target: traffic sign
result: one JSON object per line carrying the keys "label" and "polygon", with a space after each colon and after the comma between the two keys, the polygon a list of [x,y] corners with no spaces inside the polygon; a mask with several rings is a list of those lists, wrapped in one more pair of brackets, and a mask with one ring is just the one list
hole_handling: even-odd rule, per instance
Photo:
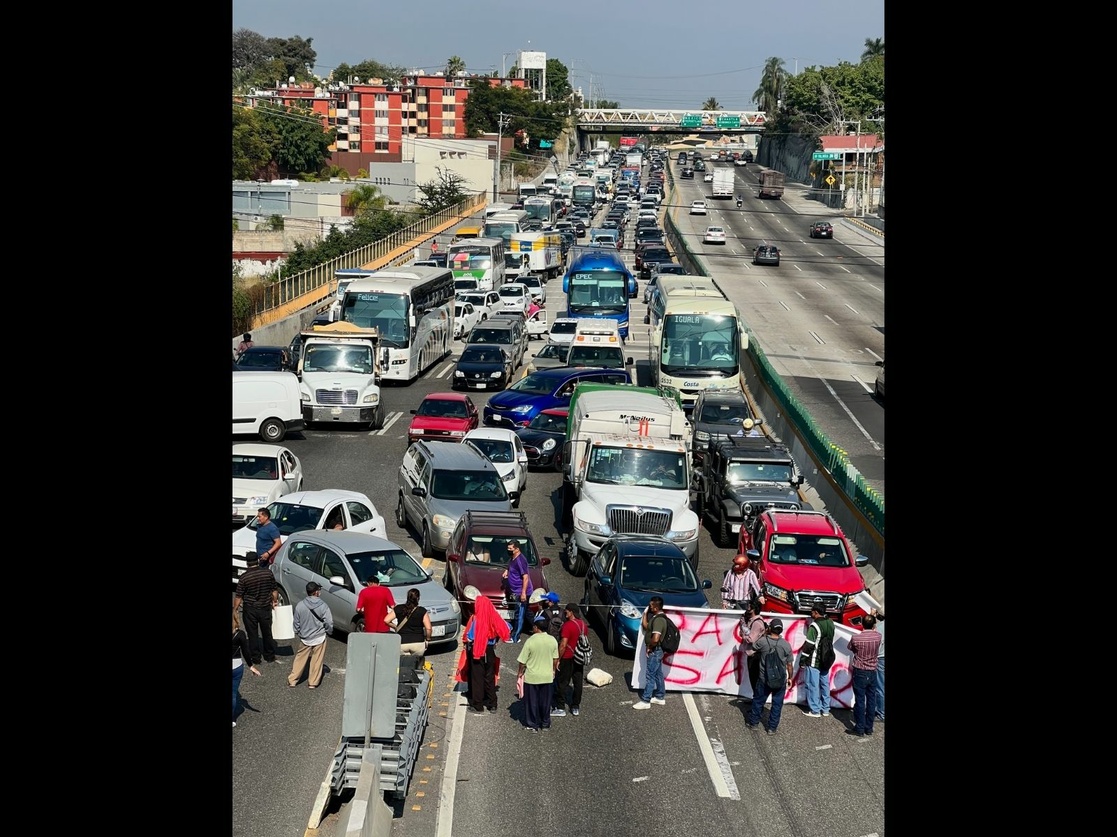
{"label": "traffic sign", "polygon": [[833,186],[836,181],[833,175],[828,175],[825,179],[825,181],[829,186]]}
{"label": "traffic sign", "polygon": [[837,152],[816,152],[818,151],[812,153],[812,160],[816,161],[827,160],[837,160],[841,158],[841,154]]}
{"label": "traffic sign", "polygon": [[702,118],[700,114],[685,114],[680,122],[680,126],[686,128],[697,128],[701,126],[702,122]]}
{"label": "traffic sign", "polygon": [[740,116],[719,116],[716,120],[716,127],[721,128],[740,128]]}
{"label": "traffic sign", "polygon": [[553,141],[549,140],[540,140],[539,145],[540,149],[549,148],[553,148]]}

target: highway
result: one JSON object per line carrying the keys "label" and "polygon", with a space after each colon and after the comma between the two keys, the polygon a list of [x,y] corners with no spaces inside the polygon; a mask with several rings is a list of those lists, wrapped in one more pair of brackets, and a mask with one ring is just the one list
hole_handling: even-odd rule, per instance
{"label": "highway", "polygon": [[[513,678],[502,680],[498,714],[466,715],[451,680],[458,649],[429,655],[436,673],[431,716],[407,799],[397,806],[393,837],[423,837],[476,834],[500,837],[534,830],[626,836],[662,831],[781,837],[866,837],[884,832],[884,724],[869,739],[844,735],[850,712],[838,709],[831,718],[811,719],[787,705],[776,737],[745,729],[742,705],[725,695],[668,693],[667,705],[636,713],[630,708],[636,696],[627,686],[633,660],[605,656],[598,624],[591,620],[594,664],[612,673],[615,682],[599,690],[587,684],[580,717],[556,718],[545,736],[531,737],[509,713],[514,700]],[[708,259],[778,369],[797,379],[804,393],[817,378],[808,369],[858,371],[871,387],[873,358],[865,348],[883,355],[883,333],[875,343],[868,338],[883,321],[883,268],[842,241],[811,242],[806,236],[807,221],[781,202],[753,200],[747,213],[736,213],[732,203],[692,225],[699,235],[707,223],[723,223],[739,239]],[[345,672],[345,635],[328,639],[326,676],[319,690],[287,689],[285,678],[294,652],[289,642],[280,643],[279,664],[263,666],[264,678],[246,677],[241,689],[248,707],[233,731],[233,836],[282,837],[305,834],[311,822],[321,837],[343,837],[350,807],[335,800],[318,823],[319,793],[338,741]],[[387,416],[383,430],[311,429],[284,442],[302,459],[306,486],[347,488],[367,493],[387,520],[388,536],[419,557],[417,533],[401,530],[394,521],[396,474],[405,447],[409,412],[426,393],[448,389],[454,361],[450,357],[409,387],[385,386],[382,396]],[[522,503],[542,555],[553,559],[545,574],[564,601],[581,599],[583,581],[563,569],[558,514],[562,480],[558,474],[533,472]],[[719,606],[718,587],[734,551],[717,548],[704,528],[698,577],[711,580],[710,603]],[[631,346],[642,384],[647,382],[643,292],[633,302]],[[785,250],[780,268],[755,268],[746,263],[746,249],[761,235]],[[879,412],[879,421],[862,420],[883,447],[883,410],[875,402],[859,403],[851,389],[842,401]],[[706,183],[683,181],[674,203],[690,205]],[[563,299],[560,277],[548,286],[549,307],[555,317]],[[842,412],[835,402],[818,420],[828,433]],[[498,653],[512,672],[519,646],[501,645]],[[882,291],[875,309],[854,316],[841,308],[871,308],[873,283]],[[445,569],[441,557],[423,561],[439,579]],[[810,346],[810,331],[827,341]],[[480,407],[489,396],[470,393]],[[448,769],[456,780],[443,786]]]}

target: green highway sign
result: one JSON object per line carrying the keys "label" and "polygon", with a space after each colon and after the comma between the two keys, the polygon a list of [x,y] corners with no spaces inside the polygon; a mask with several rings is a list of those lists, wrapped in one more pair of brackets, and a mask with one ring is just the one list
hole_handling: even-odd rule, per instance
{"label": "green highway sign", "polygon": [[716,127],[721,128],[740,128],[740,116],[719,116],[716,120]]}
{"label": "green highway sign", "polygon": [[702,118],[700,114],[687,114],[683,116],[679,126],[686,128],[696,128],[701,126]]}
{"label": "green highway sign", "polygon": [[836,152],[812,152],[812,160],[816,161],[827,160],[836,160],[841,159],[841,154]]}
{"label": "green highway sign", "polygon": [[539,145],[540,149],[549,148],[553,148],[553,141],[549,140],[540,140]]}

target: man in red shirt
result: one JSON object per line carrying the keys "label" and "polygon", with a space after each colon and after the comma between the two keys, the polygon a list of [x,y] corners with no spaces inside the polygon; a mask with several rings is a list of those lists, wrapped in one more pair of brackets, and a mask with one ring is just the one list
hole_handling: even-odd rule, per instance
{"label": "man in red shirt", "polygon": [[374,633],[391,631],[385,620],[388,614],[395,606],[394,597],[390,589],[381,586],[379,576],[374,572],[366,582],[366,586],[359,594],[356,605],[356,609],[364,614],[364,631]]}

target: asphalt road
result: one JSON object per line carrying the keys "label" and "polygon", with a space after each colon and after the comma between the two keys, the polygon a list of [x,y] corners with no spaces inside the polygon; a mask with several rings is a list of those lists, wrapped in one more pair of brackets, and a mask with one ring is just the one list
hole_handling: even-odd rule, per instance
{"label": "asphalt road", "polygon": [[[871,739],[844,735],[849,713],[838,709],[831,718],[810,719],[788,705],[776,737],[747,731],[740,706],[729,696],[668,694],[668,705],[639,713],[630,708],[636,697],[628,688],[632,659],[605,656],[598,625],[593,621],[594,664],[612,673],[615,682],[599,690],[587,684],[580,717],[555,718],[550,732],[537,739],[522,731],[510,678],[499,692],[499,713],[481,716],[461,714],[451,678],[458,649],[429,655],[436,674],[431,715],[407,798],[396,807],[393,837],[482,834],[498,837],[533,830],[638,835],[666,829],[683,833],[717,832],[733,835],[864,837],[884,834],[884,724]],[[342,634],[327,642],[327,674],[319,690],[288,689],[285,680],[293,650],[282,643],[279,664],[264,666],[262,679],[247,675],[242,687],[246,707],[233,734],[233,836],[282,837],[305,834],[309,820],[318,820],[317,800],[339,739],[347,644]],[[384,430],[309,430],[285,442],[303,460],[306,487],[340,487],[366,492],[386,519],[389,537],[419,556],[417,533],[399,530],[394,521],[395,477],[405,446],[409,411],[429,392],[446,389],[453,365],[449,358],[409,387],[385,387],[383,394],[387,417]],[[545,574],[564,601],[581,599],[583,581],[563,569],[557,512],[562,480],[557,473],[532,473],[523,503],[541,554],[553,559]],[[717,587],[734,551],[716,547],[704,529],[698,575],[711,580],[710,602],[718,606]],[[349,814],[346,796],[331,801],[317,832],[321,837],[342,837]],[[632,345],[642,384],[647,378],[642,294],[634,302]],[[562,299],[560,278],[548,286],[549,310],[556,311]],[[759,299],[769,274],[759,274],[744,296]],[[517,646],[506,645],[498,651],[513,672]],[[445,564],[437,557],[424,562],[441,579]],[[825,330],[829,308],[819,312],[814,330]],[[758,339],[767,340],[764,320],[752,324]],[[457,771],[452,787],[441,782],[449,769]],[[452,792],[454,805],[440,807],[439,800]],[[778,269],[781,280],[791,263],[790,257]],[[461,748],[455,746],[453,719],[457,725]],[[810,318],[810,306],[803,302],[801,317]],[[751,310],[735,300],[749,319]],[[472,394],[480,406],[487,396]]]}

